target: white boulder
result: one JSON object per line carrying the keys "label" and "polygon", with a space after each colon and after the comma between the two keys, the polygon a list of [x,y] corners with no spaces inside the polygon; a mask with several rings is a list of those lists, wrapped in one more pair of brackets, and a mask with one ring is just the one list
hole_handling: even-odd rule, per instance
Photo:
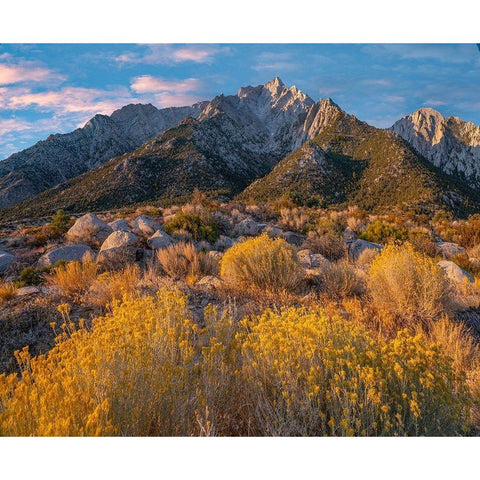
{"label": "white boulder", "polygon": [[112,228],[106,223],[100,219],[93,213],[88,213],[77,219],[72,227],[67,231],[67,238],[71,241],[76,242],[80,242],[99,245],[104,242],[109,235],[113,232]]}
{"label": "white boulder", "polygon": [[126,220],[122,219],[118,219],[113,221],[107,224],[112,228],[113,232],[118,231],[130,232],[131,228],[129,224]]}
{"label": "white boulder", "polygon": [[81,261],[88,258],[91,259],[95,259],[95,253],[88,245],[80,244],[75,245],[69,245],[58,248],[46,253],[37,261],[40,266],[52,266],[61,261],[69,262],[72,261]]}
{"label": "white boulder", "polygon": [[446,260],[442,260],[436,264],[443,269],[449,279],[457,283],[463,283],[467,282],[470,283],[474,283],[474,279],[472,275],[468,272],[464,270],[454,262]]}
{"label": "white boulder", "polygon": [[437,242],[435,245],[439,250],[442,256],[446,259],[450,259],[455,256],[460,254],[465,253],[465,248],[464,248],[457,244],[452,242]]}
{"label": "white boulder", "polygon": [[136,247],[139,241],[138,237],[134,234],[126,231],[117,230],[110,234],[103,243],[100,250],[101,251],[107,250],[113,248],[129,248]]}
{"label": "white boulder", "polygon": [[154,235],[156,231],[160,229],[160,225],[154,220],[150,217],[146,215],[141,215],[135,219],[134,224],[134,233],[138,235],[146,236],[150,236]]}
{"label": "white boulder", "polygon": [[162,249],[167,247],[174,243],[174,239],[164,231],[158,228],[154,233],[148,240],[148,246],[153,249]]}

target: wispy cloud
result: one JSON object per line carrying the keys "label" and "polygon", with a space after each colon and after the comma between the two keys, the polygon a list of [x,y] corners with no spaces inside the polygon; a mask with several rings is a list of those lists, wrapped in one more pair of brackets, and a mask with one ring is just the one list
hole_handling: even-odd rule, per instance
{"label": "wispy cloud", "polygon": [[190,105],[202,99],[197,92],[202,86],[201,81],[195,78],[189,78],[181,80],[169,80],[159,77],[155,77],[148,75],[144,75],[135,78],[131,85],[131,89],[138,94],[152,94],[155,102],[157,106],[164,107],[179,106]]}
{"label": "wispy cloud", "polygon": [[478,55],[474,44],[372,44],[363,47],[364,52],[378,56],[395,56],[405,60],[436,60],[441,62],[458,64],[463,63],[469,63],[477,60]]}
{"label": "wispy cloud", "polygon": [[144,64],[148,65],[167,64],[165,65],[186,62],[203,63],[212,63],[216,55],[229,52],[229,48],[212,45],[194,45],[182,47],[173,45],[145,45],[139,47],[144,50],[141,52],[130,52],[116,56],[116,61],[120,64]]}
{"label": "wispy cloud", "polygon": [[174,92],[176,93],[183,92],[190,92],[200,88],[201,82],[195,78],[190,78],[182,80],[166,80],[160,77],[155,77],[148,75],[144,75],[135,78],[131,85],[132,90],[138,93]]}
{"label": "wispy cloud", "polygon": [[127,103],[131,103],[134,99],[127,88],[122,87],[111,90],[106,90],[77,87],[65,87],[58,90],[35,92],[27,88],[23,89],[4,89],[0,98],[0,109],[17,110],[26,109],[32,107],[44,111],[49,111],[59,114],[73,113],[80,112],[92,114],[101,113],[111,113],[114,109]]}
{"label": "wispy cloud", "polygon": [[14,64],[6,62],[2,62],[0,65],[0,85],[9,85],[28,82],[28,83],[35,82],[44,82],[54,80],[63,80],[64,78],[60,75],[47,68],[41,67],[29,62],[25,62]]}
{"label": "wispy cloud", "polygon": [[389,86],[392,84],[391,80],[384,78],[378,78],[374,79],[368,79],[362,80],[363,85],[382,86]]}
{"label": "wispy cloud", "polygon": [[301,66],[295,60],[293,54],[289,52],[263,52],[258,55],[256,59],[256,63],[252,67],[253,70],[260,71],[273,71],[277,72],[284,71],[292,71],[296,70]]}

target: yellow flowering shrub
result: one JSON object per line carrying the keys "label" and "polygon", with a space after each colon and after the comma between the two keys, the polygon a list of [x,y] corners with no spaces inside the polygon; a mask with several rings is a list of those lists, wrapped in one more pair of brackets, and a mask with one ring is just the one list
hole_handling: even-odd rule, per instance
{"label": "yellow flowering shrub", "polygon": [[250,332],[242,345],[243,373],[252,395],[252,412],[261,428],[262,434],[275,435],[449,435],[462,433],[465,425],[464,418],[468,396],[462,378],[456,378],[449,359],[434,345],[428,345],[422,336],[413,336],[406,331],[399,332],[398,336],[390,341],[373,340],[364,328],[337,317],[330,318],[320,311],[290,308],[279,313],[268,311],[248,324]]}
{"label": "yellow flowering shrub", "polygon": [[251,238],[228,249],[221,260],[221,277],[232,285],[245,288],[254,288],[262,290],[275,291],[296,289],[302,278],[302,271],[297,259],[294,248],[281,238],[271,239],[266,233],[257,237]]}
{"label": "yellow flowering shrub", "polygon": [[449,282],[443,271],[436,265],[434,260],[421,253],[416,252],[409,243],[400,246],[394,245],[388,245],[373,259],[369,272],[368,286],[374,305],[380,312],[384,313],[400,328],[407,326],[415,327],[419,323],[428,326],[430,321],[440,317],[449,310],[450,292]]}
{"label": "yellow flowering shrub", "polygon": [[57,346],[47,354],[31,359],[27,350],[18,353],[22,374],[21,381],[16,375],[0,376],[0,435],[175,435],[190,431],[191,427],[185,424],[189,409],[188,395],[194,357],[193,339],[198,328],[190,321],[186,308],[186,299],[178,291],[164,290],[156,296],[127,301],[114,307],[111,315],[96,319],[91,330],[84,328],[60,336]]}
{"label": "yellow flowering shrub", "polygon": [[111,314],[95,319],[91,328],[81,325],[77,330],[69,321],[68,303],[58,307],[65,321],[54,348],[47,354],[32,358],[26,349],[17,353],[21,375],[0,375],[0,435],[270,435],[451,435],[464,433],[468,422],[470,400],[463,375],[456,375],[450,358],[421,336],[402,331],[392,340],[375,340],[363,327],[336,316],[327,316],[323,311],[291,308],[278,312],[266,311],[263,315],[238,322],[228,309],[221,312],[211,306],[205,307],[202,328],[193,322],[186,298],[176,289],[164,288],[154,297],[125,297],[122,304],[114,303]]}

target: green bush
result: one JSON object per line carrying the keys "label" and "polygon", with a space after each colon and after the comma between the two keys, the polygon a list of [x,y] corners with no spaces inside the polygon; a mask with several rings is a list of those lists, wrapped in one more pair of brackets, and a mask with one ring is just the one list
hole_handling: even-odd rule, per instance
{"label": "green bush", "polygon": [[52,229],[56,231],[62,235],[66,233],[69,228],[71,221],[71,217],[67,214],[61,209],[56,212],[56,214],[52,218],[50,225]]}
{"label": "green bush", "polygon": [[46,266],[40,268],[30,267],[23,268],[18,277],[15,281],[16,286],[26,286],[39,285],[45,281],[44,274],[50,272],[50,267]]}
{"label": "green bush", "polygon": [[396,227],[392,225],[384,223],[378,220],[368,225],[364,233],[361,234],[359,238],[368,241],[376,243],[385,244],[391,242],[396,241],[405,242],[408,238],[408,233],[407,229],[400,227]]}
{"label": "green bush", "polygon": [[178,230],[184,230],[190,233],[195,241],[200,240],[205,240],[209,242],[214,242],[220,237],[220,231],[217,225],[213,222],[205,220],[199,215],[180,212],[172,219],[164,224],[164,229],[167,233],[172,234]]}

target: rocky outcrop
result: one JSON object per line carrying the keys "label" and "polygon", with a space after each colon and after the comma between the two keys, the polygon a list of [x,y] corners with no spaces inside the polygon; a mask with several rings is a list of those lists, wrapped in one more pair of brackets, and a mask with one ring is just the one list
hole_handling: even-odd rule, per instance
{"label": "rocky outcrop", "polygon": [[75,221],[74,225],[69,229],[66,235],[69,240],[73,242],[82,242],[91,245],[101,245],[113,231],[111,227],[92,213],[87,213]]}
{"label": "rocky outcrop", "polygon": [[466,252],[465,248],[455,243],[451,242],[437,242],[435,245],[445,259],[451,259],[457,255],[462,254]]}
{"label": "rocky outcrop", "polygon": [[148,246],[153,249],[162,249],[167,247],[174,243],[174,239],[164,231],[159,228],[148,240]]}
{"label": "rocky outcrop", "polygon": [[135,219],[134,224],[134,231],[137,235],[146,236],[148,237],[153,235],[159,228],[160,230],[160,225],[154,220],[150,217],[145,215],[141,215]]}
{"label": "rocky outcrop", "polygon": [[5,273],[15,261],[16,260],[15,256],[9,253],[4,251],[0,251],[0,273]]}
{"label": "rocky outcrop", "polygon": [[299,261],[303,268],[308,269],[314,269],[323,267],[331,263],[323,255],[319,254],[314,254],[310,249],[305,249],[297,252],[297,257]]}
{"label": "rocky outcrop", "polygon": [[38,264],[41,266],[52,266],[61,261],[69,262],[72,261],[81,261],[85,259],[95,259],[95,253],[88,245],[80,244],[75,245],[68,245],[53,250],[45,254],[39,259]]}
{"label": "rocky outcrop", "polygon": [[349,244],[349,251],[348,249],[349,256],[353,261],[357,260],[362,253],[367,250],[373,250],[380,251],[384,248],[382,245],[367,241],[365,240],[359,239]]}
{"label": "rocky outcrop", "polygon": [[466,122],[456,117],[445,118],[438,112],[430,108],[423,108],[397,121],[391,128],[396,133],[406,140],[415,150],[438,167],[448,174],[454,175],[466,180],[470,186],[476,188],[480,187],[480,126],[476,126],[471,122]]}
{"label": "rocky outcrop", "polygon": [[444,260],[437,263],[437,265],[443,269],[448,278],[452,281],[456,283],[474,283],[474,279],[472,275],[468,272],[464,270],[455,263],[447,260]]}
{"label": "rocky outcrop", "polygon": [[118,219],[108,223],[108,224],[112,229],[114,231],[119,231],[130,232],[131,228],[129,224],[126,220],[122,219]]}
{"label": "rocky outcrop", "polygon": [[247,236],[256,236],[260,234],[267,226],[266,224],[259,223],[251,218],[245,218],[233,228],[232,234],[234,237]]}
{"label": "rocky outcrop", "polygon": [[129,248],[136,247],[139,241],[138,237],[133,233],[117,230],[110,234],[103,243],[101,247],[100,251],[106,250],[114,248]]}

